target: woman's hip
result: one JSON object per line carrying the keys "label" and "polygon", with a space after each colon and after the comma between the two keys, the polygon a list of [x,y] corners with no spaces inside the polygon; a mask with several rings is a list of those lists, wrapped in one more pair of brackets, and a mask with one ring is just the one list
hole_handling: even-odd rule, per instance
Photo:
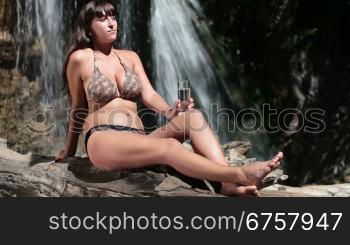
{"label": "woman's hip", "polygon": [[135,128],[122,125],[104,124],[99,124],[101,125],[96,125],[89,129],[85,135],[85,145],[86,153],[88,154],[87,146],[89,138],[96,132],[109,132],[107,131],[116,132],[124,132],[135,133],[139,134],[146,135],[146,132],[142,129]]}

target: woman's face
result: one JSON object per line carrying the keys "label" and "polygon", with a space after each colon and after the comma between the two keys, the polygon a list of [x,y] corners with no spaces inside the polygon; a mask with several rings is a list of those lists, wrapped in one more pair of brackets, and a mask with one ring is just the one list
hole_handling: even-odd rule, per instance
{"label": "woman's face", "polygon": [[109,16],[105,15],[101,17],[96,17],[92,20],[91,27],[91,32],[93,39],[100,41],[98,42],[106,43],[110,43],[115,41],[117,37],[117,22],[115,17],[113,16]]}

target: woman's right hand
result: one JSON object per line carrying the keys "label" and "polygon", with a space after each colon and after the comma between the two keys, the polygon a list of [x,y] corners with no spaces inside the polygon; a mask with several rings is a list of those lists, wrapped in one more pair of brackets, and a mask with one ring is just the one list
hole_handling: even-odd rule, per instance
{"label": "woman's right hand", "polygon": [[64,149],[61,150],[55,157],[55,162],[58,161],[66,159],[69,155],[68,152],[68,150],[64,148]]}

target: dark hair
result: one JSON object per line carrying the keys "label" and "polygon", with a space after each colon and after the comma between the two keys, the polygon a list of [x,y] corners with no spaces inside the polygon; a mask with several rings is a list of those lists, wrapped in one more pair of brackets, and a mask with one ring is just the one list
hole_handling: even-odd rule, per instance
{"label": "dark hair", "polygon": [[68,81],[66,72],[69,59],[72,53],[79,49],[92,48],[92,42],[91,38],[88,34],[90,30],[91,23],[94,17],[103,17],[104,15],[111,16],[115,16],[116,12],[114,6],[110,3],[106,1],[100,1],[94,0],[89,2],[84,6],[80,12],[78,19],[76,23],[75,30],[72,39],[71,39],[69,48],[63,64],[62,74],[63,80],[63,85],[62,89],[66,89],[70,99],[70,94],[68,86]]}

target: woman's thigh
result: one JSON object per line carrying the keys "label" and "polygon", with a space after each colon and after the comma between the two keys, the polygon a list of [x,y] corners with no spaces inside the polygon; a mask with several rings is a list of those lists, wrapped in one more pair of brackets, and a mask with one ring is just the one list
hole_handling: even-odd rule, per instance
{"label": "woman's thigh", "polygon": [[193,124],[192,121],[197,120],[199,114],[198,110],[193,109],[192,111],[187,111],[178,115],[164,125],[158,128],[149,134],[148,135],[148,136],[161,138],[172,138],[176,139],[182,143],[183,143],[188,136],[191,129],[191,124]]}
{"label": "woman's thigh", "polygon": [[182,143],[184,142],[187,137],[186,134],[183,129],[181,124],[174,124],[174,122],[170,122],[160,127],[148,134],[148,137],[163,138],[172,138],[177,140]]}
{"label": "woman's thigh", "polygon": [[150,137],[146,135],[128,132],[108,131],[99,131],[91,135],[88,142],[87,148],[91,162],[98,167],[107,170],[114,170],[130,168],[137,168],[149,165],[162,163],[163,158],[166,153],[167,148],[172,147],[177,144],[174,139],[165,139],[154,137]]}
{"label": "woman's thigh", "polygon": [[148,135],[152,137],[167,138],[172,138],[176,139],[182,143],[184,140],[189,138],[192,132],[199,132],[204,129],[208,127],[206,120],[201,111],[197,109],[192,109],[182,113],[173,118],[172,120],[161,127],[155,130]]}

